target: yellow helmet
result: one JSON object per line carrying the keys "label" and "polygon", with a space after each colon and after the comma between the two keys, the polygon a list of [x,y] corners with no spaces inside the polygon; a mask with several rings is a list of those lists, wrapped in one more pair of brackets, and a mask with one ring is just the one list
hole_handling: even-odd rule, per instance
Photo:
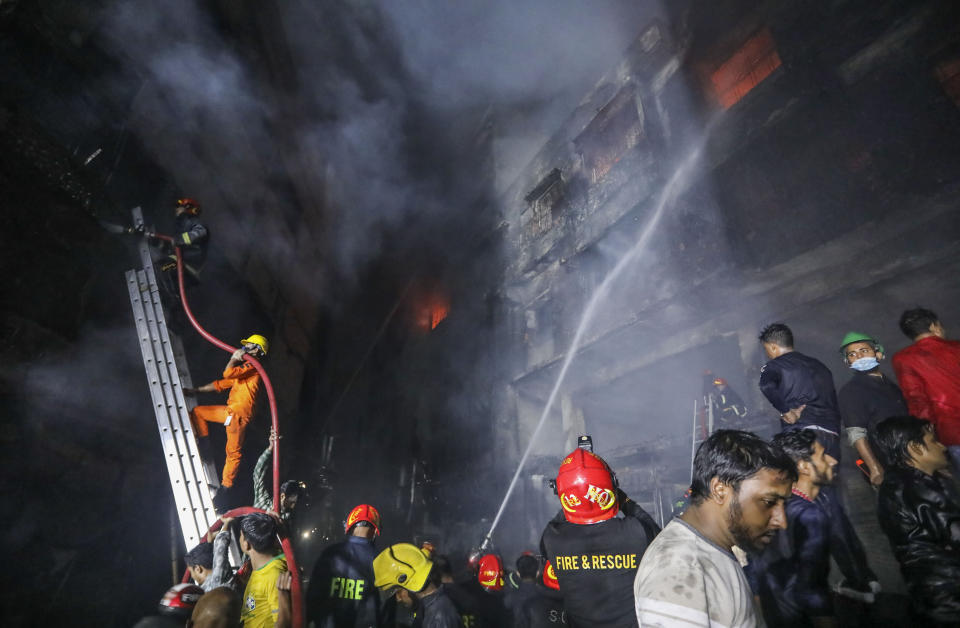
{"label": "yellow helmet", "polygon": [[420,592],[425,585],[433,564],[426,554],[413,544],[407,543],[399,543],[391,546],[383,551],[374,559],[373,564],[375,579],[375,586],[384,591],[398,586],[413,592]]}
{"label": "yellow helmet", "polygon": [[269,342],[265,337],[259,334],[252,334],[247,338],[240,340],[241,344],[254,344],[258,346],[265,355],[269,352]]}

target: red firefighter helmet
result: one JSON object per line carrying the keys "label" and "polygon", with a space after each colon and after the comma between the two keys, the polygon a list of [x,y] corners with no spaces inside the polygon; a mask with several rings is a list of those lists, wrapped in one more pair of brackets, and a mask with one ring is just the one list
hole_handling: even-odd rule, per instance
{"label": "red firefighter helmet", "polygon": [[189,198],[182,198],[177,200],[177,209],[183,208],[186,214],[187,213],[195,216],[200,214],[201,210],[199,203],[195,199]]}
{"label": "red firefighter helmet", "polygon": [[379,512],[373,506],[366,504],[361,504],[352,509],[344,523],[345,533],[349,533],[350,529],[356,524],[360,522],[366,522],[373,526],[376,535],[379,535],[380,531],[381,520]]}
{"label": "red firefighter helmet", "polygon": [[566,457],[560,466],[556,482],[557,493],[562,505],[564,515],[568,522],[578,524],[593,524],[615,517],[619,510],[617,502],[613,474],[603,459],[591,452],[578,448]]}
{"label": "red firefighter helmet", "polygon": [[556,573],[550,561],[548,559],[543,567],[542,581],[545,586],[554,590],[559,590],[560,588]]}
{"label": "red firefighter helmet", "polygon": [[194,584],[180,583],[170,588],[165,594],[159,603],[158,608],[159,612],[163,615],[172,616],[185,620],[190,618],[194,607],[199,599],[204,593],[202,588]]}
{"label": "red firefighter helmet", "polygon": [[504,583],[504,570],[502,561],[499,556],[492,554],[486,554],[480,558],[479,562],[478,581],[485,590],[490,591],[499,591],[503,589]]}
{"label": "red firefighter helmet", "polygon": [[727,380],[721,377],[718,377],[713,380],[713,385],[715,386],[719,386],[723,385],[724,386],[728,385]]}

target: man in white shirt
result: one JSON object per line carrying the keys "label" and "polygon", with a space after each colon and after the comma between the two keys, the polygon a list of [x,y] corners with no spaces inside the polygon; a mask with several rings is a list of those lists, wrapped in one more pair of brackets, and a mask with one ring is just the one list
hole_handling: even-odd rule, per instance
{"label": "man in white shirt", "polygon": [[733,552],[734,547],[747,552],[757,552],[768,544],[777,530],[786,528],[784,503],[791,495],[792,484],[796,479],[796,467],[792,460],[770,444],[750,432],[721,429],[708,438],[696,452],[691,489],[691,505],[683,515],[671,521],[649,546],[640,563],[634,583],[635,610],[640,627],[695,626],[751,628],[764,625],[761,615],[755,607],[752,592],[739,562]]}

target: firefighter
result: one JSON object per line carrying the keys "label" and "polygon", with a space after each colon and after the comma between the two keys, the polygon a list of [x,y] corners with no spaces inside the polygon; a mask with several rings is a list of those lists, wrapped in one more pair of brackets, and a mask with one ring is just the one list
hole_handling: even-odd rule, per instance
{"label": "firefighter", "polygon": [[477,622],[470,624],[464,621],[466,628],[507,628],[512,625],[512,618],[505,604],[504,593],[504,569],[502,560],[497,554],[486,554],[479,558],[476,582],[479,586],[476,596],[478,605],[476,611]]}
{"label": "firefighter", "polygon": [[721,377],[716,377],[712,382],[714,390],[713,394],[715,406],[717,410],[719,418],[726,426],[735,426],[740,424],[746,416],[747,409],[742,399],[736,391],[729,387],[727,380]]}
{"label": "firefighter", "polygon": [[432,561],[421,549],[409,543],[399,543],[389,547],[378,555],[373,562],[376,586],[382,591],[393,594],[399,603],[416,611],[418,625],[424,628],[464,628],[455,607],[440,585],[439,570],[434,570]]}
{"label": "firefighter", "polygon": [[223,379],[213,381],[196,389],[183,388],[184,395],[194,395],[199,392],[220,392],[230,389],[227,405],[207,406],[196,406],[190,413],[191,423],[202,454],[210,449],[205,440],[209,435],[208,422],[224,424],[226,433],[226,458],[222,474],[221,486],[227,490],[233,486],[239,467],[246,428],[252,418],[257,394],[261,383],[260,376],[252,364],[243,360],[245,353],[259,359],[265,357],[269,349],[268,339],[259,334],[253,334],[241,341],[242,347],[232,354],[223,372]]}
{"label": "firefighter", "polygon": [[[446,555],[429,553],[435,569],[439,574],[442,587],[445,593],[452,602],[460,617],[462,624],[467,628],[478,625],[480,614],[480,596],[483,592],[477,581],[477,570],[479,558],[479,552],[476,556],[476,560],[468,563],[470,574],[467,579],[455,580],[452,567],[449,559]],[[420,548],[426,552],[425,548]]]}
{"label": "firefighter", "polygon": [[[198,280],[200,272],[206,260],[210,234],[209,229],[198,219],[202,209],[196,200],[189,198],[178,199],[175,209],[175,233],[173,237],[176,246],[180,248],[184,264],[185,276]],[[176,258],[175,254],[169,254],[167,262],[160,267],[162,271],[176,271]]]}
{"label": "firefighter", "polygon": [[381,520],[379,512],[371,505],[361,504],[351,510],[344,523],[346,539],[325,549],[315,564],[306,601],[307,618],[318,628],[375,628],[384,625],[380,613],[379,596],[374,585],[374,560],[376,556],[374,541],[380,532]]}
{"label": "firefighter", "polygon": [[636,627],[637,623],[633,608],[633,580],[642,556],[649,544],[659,532],[659,527],[646,512],[619,489],[613,473],[603,459],[586,449],[577,448],[562,461],[556,480],[556,490],[562,506],[562,518],[559,514],[546,526],[541,539],[541,552],[550,562],[555,570],[568,620],[572,626],[598,628]]}
{"label": "firefighter", "polygon": [[515,628],[557,628],[568,625],[566,613],[563,604],[555,571],[550,562],[546,561],[543,567],[541,575],[541,583],[537,583],[535,595],[526,600],[522,605],[520,617],[515,621]]}
{"label": "firefighter", "polygon": [[526,551],[516,560],[516,584],[509,588],[505,594],[505,603],[511,614],[515,626],[522,622],[523,607],[529,600],[537,595],[537,578],[540,567],[540,561],[530,551]]}

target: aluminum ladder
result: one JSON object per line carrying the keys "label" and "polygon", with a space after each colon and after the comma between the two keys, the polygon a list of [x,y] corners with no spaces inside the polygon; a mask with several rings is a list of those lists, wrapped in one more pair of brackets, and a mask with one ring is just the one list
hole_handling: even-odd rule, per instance
{"label": "aluminum ladder", "polygon": [[[218,476],[212,462],[201,459],[189,418],[189,412],[196,404],[195,400],[183,396],[183,388],[192,386],[181,338],[167,328],[165,311],[161,300],[149,245],[144,237],[139,244],[139,253],[143,266],[142,270],[129,270],[125,274],[134,319],[168,473],[185,546],[188,550],[198,543],[217,519],[210,491],[219,486]],[[144,225],[142,211],[138,206],[132,210],[134,226]]]}
{"label": "aluminum ladder", "polygon": [[714,431],[714,417],[715,397],[713,393],[708,393],[703,400],[695,400],[694,405],[693,422],[691,444],[691,458],[690,467],[691,483],[693,478],[695,457],[698,446],[708,438]]}

